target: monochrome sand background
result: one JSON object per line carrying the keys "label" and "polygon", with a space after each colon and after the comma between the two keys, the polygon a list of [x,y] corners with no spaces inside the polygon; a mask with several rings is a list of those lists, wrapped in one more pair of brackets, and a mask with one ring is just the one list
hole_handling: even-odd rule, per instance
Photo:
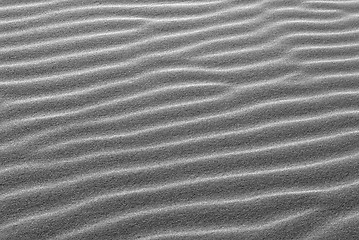
{"label": "monochrome sand background", "polygon": [[1,0],[0,8],[0,240],[7,240],[128,240],[132,239],[151,240],[213,240],[292,240],[335,240],[359,239],[359,1],[319,0],[198,0],[191,1],[121,0]]}

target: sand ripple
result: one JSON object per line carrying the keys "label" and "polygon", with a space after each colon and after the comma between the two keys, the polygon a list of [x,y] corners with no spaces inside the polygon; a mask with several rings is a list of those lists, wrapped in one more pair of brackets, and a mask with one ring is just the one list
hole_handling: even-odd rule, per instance
{"label": "sand ripple", "polygon": [[290,239],[359,239],[359,2],[348,0],[198,0],[194,1],[114,0],[96,1],[70,0],[3,0],[0,6],[0,239],[12,240],[113,239],[221,239],[269,240]]}

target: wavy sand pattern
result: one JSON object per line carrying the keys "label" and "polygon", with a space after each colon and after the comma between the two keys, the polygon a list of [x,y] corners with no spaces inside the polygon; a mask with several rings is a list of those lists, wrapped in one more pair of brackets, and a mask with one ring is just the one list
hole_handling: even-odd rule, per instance
{"label": "wavy sand pattern", "polygon": [[2,0],[0,7],[0,240],[86,240],[133,239],[150,240],[177,239],[304,240],[359,239],[359,1],[339,0],[205,0],[188,1],[121,0]]}

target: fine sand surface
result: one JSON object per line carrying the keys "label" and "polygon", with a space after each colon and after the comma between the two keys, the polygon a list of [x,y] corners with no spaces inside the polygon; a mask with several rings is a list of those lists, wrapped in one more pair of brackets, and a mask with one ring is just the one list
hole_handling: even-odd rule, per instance
{"label": "fine sand surface", "polygon": [[359,1],[351,0],[58,0],[0,0],[0,240],[218,240],[359,240]]}

